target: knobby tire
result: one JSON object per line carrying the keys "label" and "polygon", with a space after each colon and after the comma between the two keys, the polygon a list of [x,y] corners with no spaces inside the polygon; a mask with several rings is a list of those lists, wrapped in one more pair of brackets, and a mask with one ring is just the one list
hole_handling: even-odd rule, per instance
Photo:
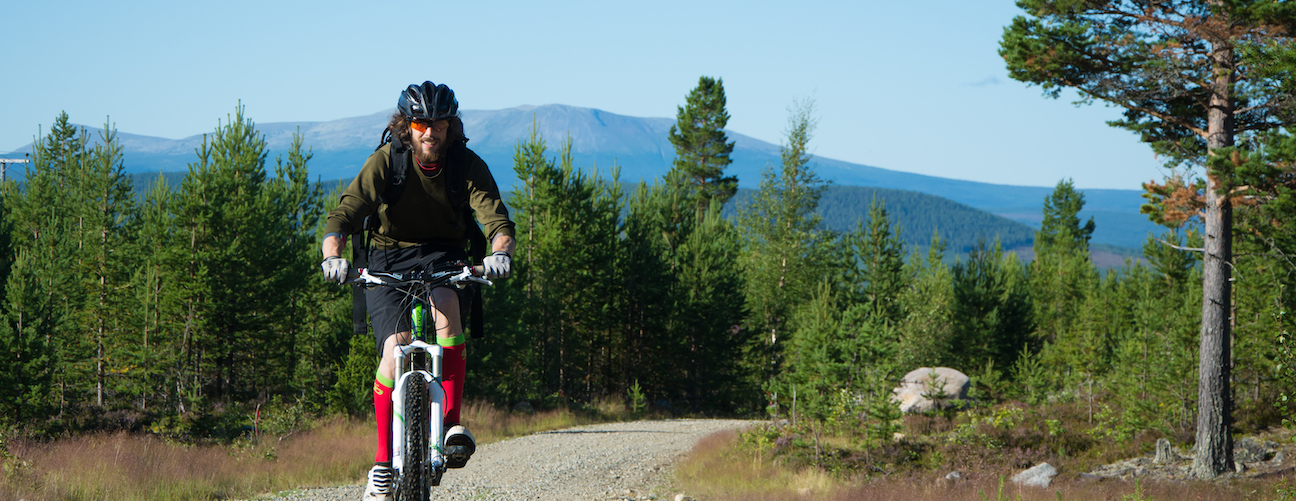
{"label": "knobby tire", "polygon": [[404,442],[402,452],[404,466],[401,472],[398,501],[427,501],[430,496],[429,480],[427,475],[428,465],[425,464],[427,456],[429,431],[427,414],[429,410],[427,382],[418,374],[405,378],[403,390],[404,400]]}

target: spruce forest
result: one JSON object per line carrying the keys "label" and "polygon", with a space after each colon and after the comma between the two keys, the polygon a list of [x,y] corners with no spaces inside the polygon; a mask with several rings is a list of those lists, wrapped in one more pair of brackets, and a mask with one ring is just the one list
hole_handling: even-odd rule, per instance
{"label": "spruce forest", "polygon": [[[1089,259],[1093,221],[1081,221],[1084,192],[1062,179],[1046,201],[1029,262],[1008,251],[993,234],[972,244],[967,256],[950,261],[942,233],[903,236],[880,199],[861,209],[851,230],[829,229],[818,207],[830,183],[816,176],[812,144],[817,125],[814,101],[791,103],[780,165],[768,165],[756,188],[723,212],[738,184],[724,173],[733,145],[722,132],[728,119],[722,80],[703,76],[681,106],[670,139],[677,153],[672,170],[655,183],[632,185],[573,163],[569,145],[534,133],[518,144],[513,165],[490,166],[518,223],[514,274],[485,290],[485,332],[471,332],[468,395],[505,408],[524,401],[541,408],[588,405],[603,399],[626,399],[664,414],[790,419],[817,434],[848,434],[862,450],[890,447],[904,420],[890,396],[904,374],[920,367],[952,367],[972,376],[972,423],[983,409],[1080,409],[1084,429],[1044,431],[1070,437],[1028,457],[1080,454],[1100,441],[1167,438],[1185,451],[1197,444],[1194,472],[1206,478],[1226,471],[1233,437],[1289,425],[1296,416],[1296,348],[1296,129],[1290,128],[1296,57],[1289,40],[1264,30],[1296,24],[1296,6],[1264,2],[1230,2],[1213,16],[1235,21],[1227,33],[1171,22],[1186,43],[1173,45],[1125,21],[1138,14],[1051,2],[1026,0],[1026,13],[1005,30],[1001,51],[1014,78],[1039,86],[1053,98],[1064,88],[1124,107],[1127,119],[1114,125],[1132,130],[1168,158],[1171,176],[1148,185],[1146,213],[1165,228],[1147,239],[1141,260],[1102,273]],[[123,429],[191,440],[224,440],[242,433],[257,412],[368,416],[376,353],[368,333],[353,333],[350,289],[325,282],[318,272],[322,219],[338,198],[309,177],[310,149],[298,140],[286,158],[268,158],[263,138],[240,106],[208,136],[177,187],[160,178],[141,193],[133,186],[112,127],[96,142],[62,115],[38,143],[24,182],[3,185],[0,266],[4,322],[0,322],[0,424],[36,436]],[[838,467],[816,439],[802,461]],[[1200,2],[1162,2],[1188,10]],[[1180,21],[1203,12],[1177,12]]]}

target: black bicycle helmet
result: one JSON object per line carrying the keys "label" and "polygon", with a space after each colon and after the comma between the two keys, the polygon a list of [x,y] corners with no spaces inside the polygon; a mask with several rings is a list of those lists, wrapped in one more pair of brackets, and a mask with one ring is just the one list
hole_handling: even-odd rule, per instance
{"label": "black bicycle helmet", "polygon": [[444,84],[437,85],[430,81],[426,81],[421,85],[413,84],[407,87],[401,94],[398,101],[398,111],[409,119],[435,121],[458,116],[458,103],[452,90]]}

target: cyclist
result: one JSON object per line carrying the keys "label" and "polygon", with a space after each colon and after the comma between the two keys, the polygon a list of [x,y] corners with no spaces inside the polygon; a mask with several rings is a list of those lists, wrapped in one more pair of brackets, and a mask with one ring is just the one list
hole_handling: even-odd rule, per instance
{"label": "cyclist", "polygon": [[[484,161],[468,148],[453,90],[429,81],[409,86],[402,92],[383,137],[391,140],[372,153],[327,218],[321,266],[325,279],[344,282],[350,264],[340,256],[348,235],[361,231],[367,216],[372,237],[368,263],[373,270],[391,272],[429,270],[441,263],[468,260],[466,249],[472,232],[483,231],[488,236],[492,253],[483,260],[487,278],[508,277],[515,243],[514,228],[493,177]],[[370,471],[364,500],[386,500],[392,491],[391,433],[394,362],[388,353],[411,340],[407,301],[402,301],[402,291],[381,287],[367,290],[366,299],[380,360],[375,377],[373,396],[378,435],[375,464]],[[475,438],[459,421],[467,356],[460,309],[472,298],[462,289],[436,288],[429,299],[438,343],[444,348],[443,381],[447,446],[464,446],[466,454],[447,457],[447,467],[462,468],[475,448]],[[393,197],[390,184],[405,185]],[[467,215],[474,211],[482,230]]]}

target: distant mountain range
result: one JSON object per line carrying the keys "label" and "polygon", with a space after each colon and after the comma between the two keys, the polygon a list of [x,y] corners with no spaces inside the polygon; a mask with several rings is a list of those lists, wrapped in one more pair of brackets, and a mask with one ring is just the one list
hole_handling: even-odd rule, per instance
{"label": "distant mountain range", "polygon": [[[587,169],[596,168],[606,177],[614,163],[620,167],[622,181],[656,180],[669,170],[675,151],[666,137],[674,119],[631,117],[594,109],[560,105],[544,105],[495,110],[462,110],[469,146],[487,161],[502,184],[508,187],[516,144],[528,137],[533,123],[555,156],[560,141],[570,138],[576,166]],[[990,184],[901,172],[816,156],[813,161],[820,176],[842,186],[859,186],[908,190],[939,196],[1036,227],[1040,224],[1042,203],[1054,188]],[[299,130],[314,155],[308,167],[321,181],[352,178],[377,144],[391,109],[370,115],[323,122],[287,122],[255,124],[266,137],[271,161],[288,150],[294,133]],[[1140,190],[1084,190],[1087,205],[1081,217],[1093,217],[1097,226],[1092,242],[1134,248],[1140,247],[1149,232],[1159,232],[1158,228],[1137,212],[1142,203]],[[127,173],[183,172],[194,159],[203,134],[175,140],[117,132],[123,146]],[[737,176],[743,188],[757,188],[763,168],[780,163],[779,146],[727,130],[729,138],[736,143],[728,173]],[[30,146],[0,157],[19,157],[32,150]]]}

